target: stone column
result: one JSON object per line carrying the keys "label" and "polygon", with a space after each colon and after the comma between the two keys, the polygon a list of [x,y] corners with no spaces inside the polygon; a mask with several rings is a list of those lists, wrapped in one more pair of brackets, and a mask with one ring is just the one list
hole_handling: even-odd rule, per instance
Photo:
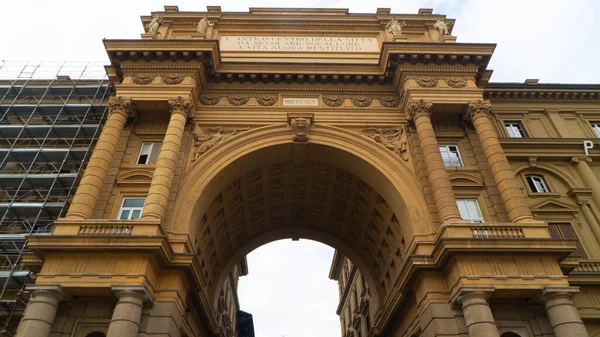
{"label": "stone column", "polygon": [[486,100],[468,102],[466,110],[464,115],[464,119],[472,123],[477,133],[489,166],[491,170],[498,189],[511,222],[526,221],[534,221],[531,213],[526,204],[520,188],[515,178],[514,173],[500,144],[493,125],[490,120],[491,106],[490,101]]}
{"label": "stone column", "polygon": [[113,312],[113,314],[107,333],[107,337],[137,337],[140,323],[143,306],[144,302],[150,299],[150,296],[144,287],[136,286],[121,286],[112,288],[117,297],[118,301]]}
{"label": "stone column", "polygon": [[576,287],[545,287],[543,294],[543,298],[545,305],[547,315],[556,337],[588,337],[589,335],[581,319],[577,309],[572,301],[572,297],[580,290]]}
{"label": "stone column", "polygon": [[180,96],[176,98],[170,98],[168,102],[170,109],[170,120],[168,126],[156,164],[151,184],[142,214],[141,218],[145,219],[152,218],[160,220],[164,218],[174,176],[178,157],[187,120],[193,115],[193,107],[192,102]]}
{"label": "stone column", "polygon": [[32,291],[30,300],[27,305],[26,309],[17,330],[16,337],[48,337],[60,302],[68,298],[60,286],[56,285],[50,286],[45,286],[34,285],[27,288]]}
{"label": "stone column", "polygon": [[592,199],[597,208],[600,209],[600,181],[594,174],[589,165],[592,160],[591,158],[580,158],[572,157],[571,161],[585,185],[586,186],[592,188]]}
{"label": "stone column", "polygon": [[119,96],[114,97],[110,97],[108,103],[108,118],[106,121],[83,176],[68,211],[66,218],[71,219],[89,219],[92,215],[93,210],[105,181],[106,176],[114,155],[121,133],[128,118],[135,117],[136,112],[130,98],[126,98]]}
{"label": "stone column", "polygon": [[406,112],[406,118],[414,123],[418,135],[420,147],[423,153],[426,169],[431,187],[433,196],[441,223],[448,222],[463,222],[458,209],[447,170],[443,162],[439,147],[430,117],[430,111],[433,104],[422,100],[417,101],[411,101]]}
{"label": "stone column", "polygon": [[578,205],[588,225],[591,229],[597,242],[600,242],[600,228],[596,220],[589,207],[589,201],[581,201],[577,203],[579,204]]}
{"label": "stone column", "polygon": [[463,313],[469,336],[472,337],[500,337],[490,306],[487,300],[494,290],[491,286],[485,288],[469,288],[461,289],[455,297],[453,302],[461,304]]}

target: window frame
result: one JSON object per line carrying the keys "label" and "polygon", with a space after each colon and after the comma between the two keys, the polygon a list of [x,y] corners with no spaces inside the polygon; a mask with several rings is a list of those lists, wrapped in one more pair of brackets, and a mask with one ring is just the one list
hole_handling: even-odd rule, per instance
{"label": "window frame", "polygon": [[[141,217],[145,204],[146,198],[145,196],[123,196],[122,201],[117,214],[117,220],[124,220],[122,221],[134,220],[140,217]],[[143,204],[141,207],[135,206],[137,207],[125,207],[125,203],[127,200],[131,200],[132,199],[143,199]],[[136,210],[139,210],[139,216],[134,218],[132,218],[133,214]],[[126,218],[122,218],[122,214],[125,210],[129,212]]]}
{"label": "window frame", "polygon": [[[550,188],[550,186],[543,175],[539,174],[526,174],[525,176],[525,180],[529,188],[532,193],[551,193],[552,191]],[[536,184],[536,180],[537,178],[538,182],[545,190],[538,190],[538,184]]]}
{"label": "window frame", "polygon": [[[463,220],[468,221],[472,223],[485,223],[484,215],[480,206],[477,198],[457,198],[456,201],[457,207],[459,210],[460,215]],[[461,212],[461,207],[459,203],[461,201],[472,201],[474,202],[480,217],[478,218],[474,217],[470,217],[466,218],[463,216],[463,212]],[[467,207],[466,203],[465,202],[465,207]]]}
{"label": "window frame", "polygon": [[[155,164],[158,158],[158,156],[162,147],[162,142],[156,141],[142,141],[140,146],[139,149],[137,158],[135,163],[138,165],[151,165]],[[150,145],[150,147],[149,152],[144,163],[140,163],[140,159],[142,158],[144,147],[144,146],[148,144]],[[153,151],[157,144],[159,144],[158,149],[156,154],[156,160],[152,162],[150,162],[150,161],[153,156]]]}
{"label": "window frame", "polygon": [[[557,239],[571,239],[576,238],[576,250],[569,255],[577,258],[586,259],[587,255],[583,247],[582,242],[572,223],[568,222],[548,222],[548,230],[552,238]],[[574,236],[567,236],[568,234],[564,229],[568,227],[570,231]],[[554,230],[550,229],[554,227]]]}
{"label": "window frame", "polygon": [[[444,163],[445,167],[465,167],[464,162],[462,158],[458,144],[439,144],[438,147]],[[447,165],[453,163],[449,160],[452,158],[448,158],[449,161],[447,162],[442,153],[442,148],[445,148],[447,153],[452,153],[454,152],[450,151],[450,147],[454,147],[456,150],[456,155],[458,159],[458,165]]]}
{"label": "window frame", "polygon": [[[509,138],[513,138],[517,139],[522,138],[528,138],[528,134],[526,130],[523,122],[519,120],[504,120],[503,123],[505,130],[506,131]],[[511,132],[511,130],[514,130],[513,124],[519,132],[521,136],[513,136],[514,133]],[[511,125],[510,129],[509,125]]]}

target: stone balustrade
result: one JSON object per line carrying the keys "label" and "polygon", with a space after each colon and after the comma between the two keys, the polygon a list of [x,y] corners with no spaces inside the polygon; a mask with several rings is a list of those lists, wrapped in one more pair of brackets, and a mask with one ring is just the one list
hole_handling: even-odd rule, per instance
{"label": "stone balustrade", "polygon": [[525,238],[525,235],[522,229],[523,228],[511,226],[509,227],[503,227],[480,226],[476,227],[470,227],[474,238],[493,238],[497,239],[508,238]]}
{"label": "stone balustrade", "polygon": [[86,224],[80,226],[78,234],[79,235],[131,235],[133,231],[133,225],[116,224],[102,224],[84,225]]}

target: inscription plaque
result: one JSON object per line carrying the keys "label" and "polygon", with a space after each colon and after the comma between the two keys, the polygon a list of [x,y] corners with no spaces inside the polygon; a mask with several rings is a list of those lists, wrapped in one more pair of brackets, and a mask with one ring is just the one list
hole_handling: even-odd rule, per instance
{"label": "inscription plaque", "polygon": [[220,47],[221,51],[274,51],[305,52],[334,52],[357,53],[379,52],[379,46],[376,38],[372,37],[301,37],[279,36],[222,36],[220,42]]}
{"label": "inscription plaque", "polygon": [[316,98],[283,98],[283,105],[286,106],[318,106],[318,99]]}

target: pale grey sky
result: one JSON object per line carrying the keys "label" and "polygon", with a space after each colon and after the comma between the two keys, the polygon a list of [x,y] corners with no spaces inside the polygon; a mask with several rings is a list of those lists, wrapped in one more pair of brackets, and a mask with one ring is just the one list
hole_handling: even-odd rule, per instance
{"label": "pale grey sky", "polygon": [[[224,11],[247,11],[249,7],[268,7],[287,6],[349,8],[352,13],[374,13],[377,7],[390,7],[393,13],[417,13],[419,8],[433,8],[435,14],[446,14],[457,21],[452,34],[458,36],[458,42],[482,42],[498,44],[489,68],[494,69],[493,81],[523,82],[527,78],[539,78],[541,82],[586,83],[600,83],[600,67],[597,60],[600,53],[599,32],[600,2],[593,0],[568,0],[562,1],[540,0],[440,0],[332,1],[306,0],[299,2],[283,2],[276,0],[224,1],[126,0],[85,1],[81,0],[3,0],[0,16],[0,60],[20,61],[31,60],[107,61],[101,38],[137,39],[143,31],[139,17],[154,11],[162,11],[164,5],[178,5],[181,11],[205,11],[207,5],[220,5]],[[327,337],[340,335],[339,319],[335,313],[337,302],[336,284],[327,277],[333,251],[329,247],[306,240],[295,242],[287,240],[273,243],[260,248],[248,255],[250,275],[243,278],[240,284],[240,300],[242,309],[254,314],[256,337]]]}

